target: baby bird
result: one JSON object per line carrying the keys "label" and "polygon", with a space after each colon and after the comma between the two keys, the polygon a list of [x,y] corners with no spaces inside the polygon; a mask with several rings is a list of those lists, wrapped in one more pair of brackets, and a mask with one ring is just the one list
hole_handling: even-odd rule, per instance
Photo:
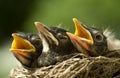
{"label": "baby bird", "polygon": [[74,23],[76,28],[75,34],[72,34],[68,32],[67,33],[71,40],[74,46],[77,48],[79,52],[83,52],[83,53],[91,56],[95,56],[102,55],[108,50],[107,39],[105,35],[103,35],[103,33],[98,30],[98,29],[90,27],[88,27],[82,24],[75,18],[73,18]]}
{"label": "baby bird", "polygon": [[52,65],[58,63],[56,62],[60,62],[69,58],[72,56],[73,52],[77,52],[72,43],[70,39],[66,33],[67,31],[64,29],[56,27],[47,27],[42,24],[38,22],[35,22],[35,24],[38,30],[39,34],[23,33],[13,33],[12,35],[14,40],[13,40],[10,51],[13,52],[14,55],[23,66],[30,68],[38,68],[44,66]]}
{"label": "baby bird", "polygon": [[76,50],[73,45],[69,37],[66,33],[67,31],[64,29],[56,27],[53,27],[49,28],[42,24],[38,22],[35,22],[35,24],[38,30],[40,38],[41,38],[43,47],[42,53],[39,58],[39,60],[38,58],[40,68],[41,66],[45,66],[52,65],[67,59],[71,57],[73,53],[74,54],[76,51]]}
{"label": "baby bird", "polygon": [[38,35],[29,33],[13,33],[12,35],[14,40],[13,40],[10,51],[11,51],[18,60],[18,62],[19,60],[21,64],[26,67],[33,68],[38,67],[38,65],[37,60],[40,55],[42,51],[43,45],[42,47],[42,42]]}

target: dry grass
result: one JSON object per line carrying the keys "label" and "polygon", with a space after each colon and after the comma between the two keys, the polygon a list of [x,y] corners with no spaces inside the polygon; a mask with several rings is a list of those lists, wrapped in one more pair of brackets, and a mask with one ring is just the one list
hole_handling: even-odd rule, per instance
{"label": "dry grass", "polygon": [[43,67],[35,69],[25,69],[25,68],[21,66],[17,66],[17,67],[12,69],[10,73],[10,78],[120,78],[120,50],[116,50],[118,51],[113,51],[109,52],[104,56],[93,57],[89,57],[83,54],[75,54],[75,56],[74,56],[69,59],[62,62],[55,64],[57,65],[52,65],[47,67]]}

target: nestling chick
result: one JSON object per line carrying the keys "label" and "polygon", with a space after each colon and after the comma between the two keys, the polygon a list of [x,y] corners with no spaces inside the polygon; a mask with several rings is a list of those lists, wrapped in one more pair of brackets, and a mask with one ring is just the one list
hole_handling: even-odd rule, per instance
{"label": "nestling chick", "polygon": [[29,33],[13,33],[12,35],[14,39],[12,43],[10,51],[13,52],[13,53],[18,60],[19,61],[20,61],[22,65],[26,67],[33,68],[44,66],[45,66],[57,63],[58,62],[62,61],[70,57],[69,53],[70,54],[71,54],[76,50],[73,46],[73,44],[72,44],[70,39],[67,35],[66,33],[67,31],[61,28],[56,27],[52,27],[46,28],[48,27],[43,26],[43,24],[36,22],[35,24],[38,30],[40,37],[38,35]]}
{"label": "nestling chick", "polygon": [[80,51],[78,52],[83,52],[83,53],[91,56],[95,56],[102,55],[108,50],[107,39],[103,34],[102,32],[101,32],[97,29],[90,27],[88,27],[82,24],[75,18],[73,18],[74,23],[76,28],[75,34],[67,33],[72,41],[73,45]]}
{"label": "nestling chick", "polygon": [[76,49],[74,48],[73,44],[72,44],[70,39],[66,33],[67,31],[61,28],[53,27],[49,28],[42,24],[38,22],[35,22],[35,24],[38,30],[40,38],[41,38],[43,46],[42,54],[40,56],[38,60],[39,62],[39,66],[46,66],[56,64],[58,62],[60,62],[67,59],[71,57],[70,54],[71,56],[73,52],[74,53]]}
{"label": "nestling chick", "polygon": [[21,64],[26,67],[33,68],[38,66],[38,64],[37,60],[40,55],[42,51],[42,47],[43,48],[41,40],[38,35],[33,34],[29,33],[13,33],[12,35],[14,40],[13,40],[10,51],[11,51],[18,60],[18,62],[19,60]]}

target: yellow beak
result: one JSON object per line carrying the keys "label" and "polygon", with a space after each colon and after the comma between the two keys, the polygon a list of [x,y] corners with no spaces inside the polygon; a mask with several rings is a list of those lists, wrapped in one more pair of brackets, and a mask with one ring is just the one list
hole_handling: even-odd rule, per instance
{"label": "yellow beak", "polygon": [[86,29],[85,28],[82,24],[83,23],[81,23],[75,18],[73,18],[73,21],[75,25],[76,30],[75,31],[75,35],[80,37],[83,38],[85,38],[88,42],[90,39],[92,45],[93,43],[93,39],[89,31]]}
{"label": "yellow beak", "polygon": [[89,46],[92,45],[93,45],[93,39],[90,32],[84,27],[86,26],[84,26],[75,18],[73,18],[73,23],[74,21],[75,27],[76,29],[74,34],[67,32],[67,33],[71,40],[74,44],[76,47],[80,47],[80,46],[87,50],[89,50]]}
{"label": "yellow beak", "polygon": [[14,40],[13,41],[11,46],[10,51],[14,53],[13,54],[17,57],[21,56],[29,58],[31,58],[31,53],[34,53],[35,51],[35,47],[28,41],[27,40],[20,37],[15,34],[12,34]]}

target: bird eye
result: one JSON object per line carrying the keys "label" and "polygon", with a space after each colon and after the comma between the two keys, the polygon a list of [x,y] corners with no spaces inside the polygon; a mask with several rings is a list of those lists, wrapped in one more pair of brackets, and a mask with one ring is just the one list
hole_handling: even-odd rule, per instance
{"label": "bird eye", "polygon": [[33,44],[38,45],[39,45],[41,41],[38,36],[32,36],[31,38],[31,42],[33,42]]}
{"label": "bird eye", "polygon": [[61,39],[67,39],[68,37],[67,36],[60,33],[58,33],[57,36]]}
{"label": "bird eye", "polygon": [[41,47],[42,43],[41,45],[41,40],[39,39],[34,39],[32,43],[37,47]]}
{"label": "bird eye", "polygon": [[102,34],[96,34],[95,39],[97,39],[95,40],[99,42],[103,41],[103,37]]}

